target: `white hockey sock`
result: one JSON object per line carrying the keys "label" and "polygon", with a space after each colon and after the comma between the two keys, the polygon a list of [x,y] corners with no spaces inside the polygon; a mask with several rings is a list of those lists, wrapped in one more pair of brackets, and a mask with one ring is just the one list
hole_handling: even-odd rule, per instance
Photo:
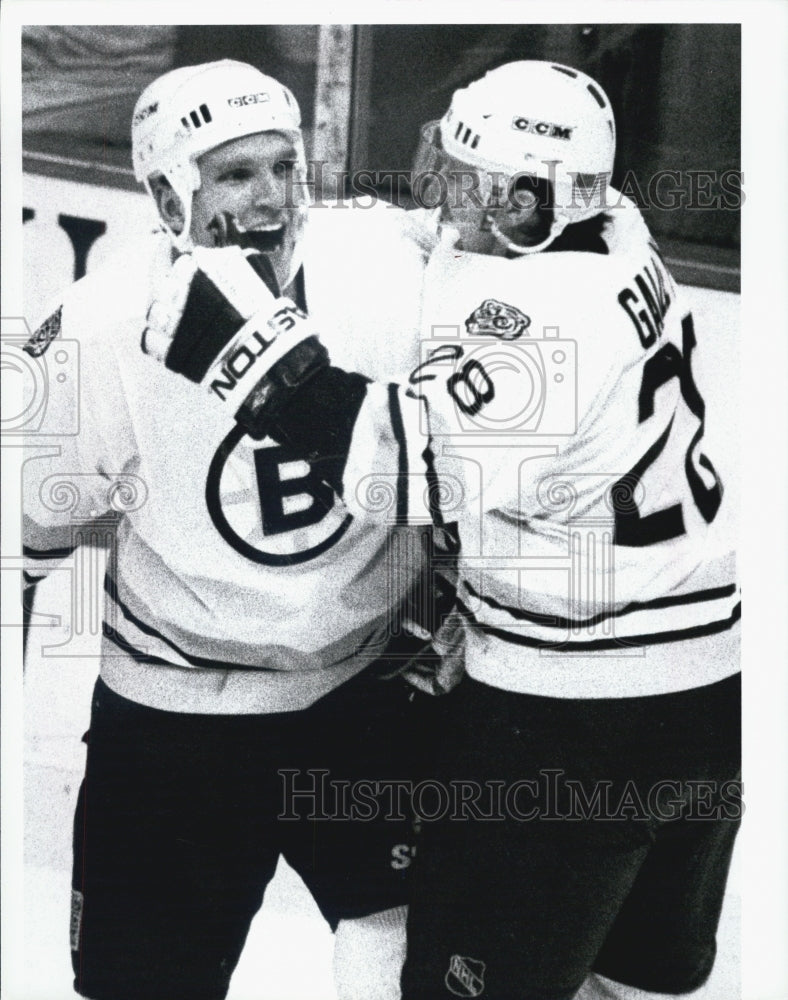
{"label": "white hockey sock", "polygon": [[401,906],[354,919],[341,920],[335,933],[334,956],[334,978],[338,1000],[400,1000],[400,976],[405,957],[407,906]]}
{"label": "white hockey sock", "polygon": [[[580,990],[575,996],[574,1000],[676,1000],[676,994],[655,993],[617,982],[597,974],[592,973],[586,980]],[[681,995],[690,1000],[698,991]]]}

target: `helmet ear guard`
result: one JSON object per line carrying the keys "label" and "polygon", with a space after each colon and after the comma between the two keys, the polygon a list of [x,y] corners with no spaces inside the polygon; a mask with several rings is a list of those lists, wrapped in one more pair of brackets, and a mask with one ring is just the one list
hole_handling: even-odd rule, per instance
{"label": "helmet ear guard", "polygon": [[[490,252],[522,254],[537,252],[551,243],[567,225],[586,220],[606,210],[605,196],[612,174],[615,151],[615,125],[609,101],[599,86],[584,73],[556,63],[520,60],[489,71],[484,77],[455,92],[450,107],[440,122],[424,126],[416,167],[429,161],[426,147],[432,144],[438,171],[475,170],[480,178],[479,189],[507,195],[503,207],[488,199],[479,227],[492,233],[495,246]],[[534,210],[529,194],[537,194],[538,204]],[[448,205],[443,216],[451,216],[452,205]]]}

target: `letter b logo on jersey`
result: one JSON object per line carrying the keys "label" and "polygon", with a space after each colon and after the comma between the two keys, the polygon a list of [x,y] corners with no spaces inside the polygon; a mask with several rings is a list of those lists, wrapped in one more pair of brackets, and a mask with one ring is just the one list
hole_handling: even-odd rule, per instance
{"label": "letter b logo on jersey", "polygon": [[287,448],[269,440],[262,442],[254,440],[236,426],[221,445],[212,462],[206,487],[206,500],[212,521],[226,542],[246,558],[268,565],[289,565],[305,562],[317,557],[338,542],[351,523],[352,517],[330,487],[322,479],[316,467],[301,459]]}
{"label": "letter b logo on jersey", "polygon": [[282,446],[256,448],[254,455],[262,518],[262,531],[265,536],[277,535],[318,523],[330,512],[334,505],[334,492],[318,476],[314,468]]}

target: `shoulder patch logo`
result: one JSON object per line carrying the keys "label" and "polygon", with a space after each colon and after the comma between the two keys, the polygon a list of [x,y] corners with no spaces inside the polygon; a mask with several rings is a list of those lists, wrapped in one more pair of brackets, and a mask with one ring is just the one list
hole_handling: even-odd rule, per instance
{"label": "shoulder patch logo", "polygon": [[490,336],[506,340],[516,339],[523,335],[531,323],[530,317],[525,314],[520,310],[513,306],[492,298],[483,301],[481,305],[466,319],[465,323],[468,334],[475,336]]}
{"label": "shoulder patch logo", "polygon": [[36,357],[43,355],[51,343],[61,332],[61,327],[62,305],[35,331],[22,349],[31,356]]}
{"label": "shoulder patch logo", "polygon": [[444,978],[445,984],[448,990],[455,995],[467,998],[474,998],[480,996],[486,987],[483,978],[486,967],[485,963],[465,956],[453,955],[450,960],[449,968]]}

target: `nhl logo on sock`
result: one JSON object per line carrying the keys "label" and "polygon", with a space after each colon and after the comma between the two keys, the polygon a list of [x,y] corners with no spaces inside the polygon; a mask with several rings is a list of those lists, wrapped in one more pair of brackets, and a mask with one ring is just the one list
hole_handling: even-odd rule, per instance
{"label": "nhl logo on sock", "polygon": [[485,986],[483,977],[485,969],[485,963],[474,959],[458,955],[453,955],[450,960],[450,964],[444,980],[449,991],[455,995],[462,997],[478,997],[483,993]]}

